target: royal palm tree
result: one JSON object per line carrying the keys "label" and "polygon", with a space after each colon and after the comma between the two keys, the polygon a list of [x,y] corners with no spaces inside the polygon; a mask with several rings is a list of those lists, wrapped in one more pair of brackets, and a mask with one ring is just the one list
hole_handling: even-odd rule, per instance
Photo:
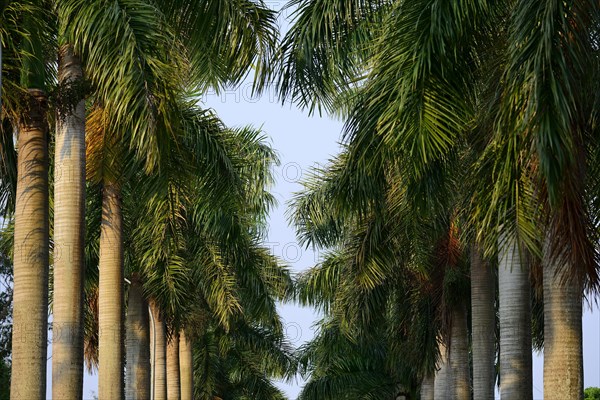
{"label": "royal palm tree", "polygon": [[[264,219],[272,201],[272,196],[265,191],[271,180],[269,167],[276,159],[273,151],[262,143],[263,138],[254,130],[222,131],[218,124],[213,124],[213,129],[188,135],[184,148],[198,150],[197,137],[215,135],[213,146],[218,143],[220,134],[228,143],[222,161],[229,160],[233,169],[229,173],[233,175],[232,179],[214,169],[215,163],[207,163],[206,158],[182,153],[171,158],[159,176],[131,201],[138,203],[139,198],[148,198],[147,207],[139,212],[138,225],[135,234],[140,252],[148,295],[156,300],[173,339],[184,326],[192,294],[196,292],[226,330],[231,318],[242,311],[241,304],[246,300],[252,309],[245,311],[256,313],[266,320],[276,317],[275,304],[270,298],[268,288],[272,287],[285,292],[281,287],[289,284],[289,276],[281,273],[262,249],[257,249],[254,236],[263,229]],[[217,198],[220,208],[211,207]],[[170,362],[172,369],[179,363]],[[170,357],[176,358],[173,350]]]}
{"label": "royal palm tree", "polygon": [[[594,205],[587,192],[596,186],[585,171],[594,170],[596,146],[587,146],[595,128],[592,122],[596,116],[598,57],[594,36],[598,30],[600,5],[586,1],[575,4],[536,2],[517,6],[511,16],[506,78],[507,86],[506,106],[501,121],[517,131],[527,145],[535,143],[535,155],[541,187],[539,200],[546,208],[547,221],[541,242],[544,264],[544,394],[549,398],[582,398],[583,383],[582,343],[581,334],[582,292],[586,279],[594,285],[598,282],[595,239],[589,213],[594,213]],[[526,37],[527,46],[518,45]],[[561,312],[570,312],[568,317]]]}
{"label": "royal palm tree", "polygon": [[294,374],[294,360],[290,345],[284,339],[281,333],[256,324],[249,319],[236,321],[229,332],[215,326],[209,317],[204,323],[194,342],[194,399],[209,400],[217,397],[234,399],[259,398],[269,400],[283,400],[287,397],[274,384],[270,379],[290,379]]}
{"label": "royal palm tree", "polygon": [[85,106],[83,97],[80,93],[83,88],[83,73],[80,61],[69,44],[64,44],[59,48],[58,81],[64,103],[57,111],[55,137],[54,176],[54,229],[53,233],[54,253],[53,263],[54,291],[57,295],[53,298],[53,343],[52,350],[53,376],[52,390],[54,398],[79,398],[83,390],[83,290],[83,278],[85,191]]}
{"label": "royal palm tree", "polygon": [[[445,174],[435,170],[451,169],[455,139],[464,136],[473,111],[474,77],[474,67],[480,63],[467,61],[473,58],[470,35],[474,33],[473,16],[486,13],[475,5],[465,5],[464,9],[430,2],[415,3],[391,2],[368,4],[357,2],[345,3],[338,8],[326,2],[319,8],[308,2],[300,2],[296,22],[283,42],[283,71],[280,76],[280,91],[283,96],[290,97],[307,106],[342,105],[345,113],[350,115],[346,139],[350,150],[346,180],[351,183],[359,205],[369,202],[358,198],[374,198],[373,177],[386,163],[407,159],[413,165],[402,172],[409,186],[426,188]],[[490,6],[488,19],[479,25],[480,42],[487,43],[486,32],[491,29],[495,8]],[[484,358],[473,356],[488,366],[474,371],[475,378],[494,368],[494,355],[487,351]],[[477,397],[489,396],[493,391],[493,380],[487,374],[485,395],[478,390]],[[461,46],[449,53],[443,44],[448,40],[460,40]],[[354,92],[349,101],[336,100],[340,90]],[[474,298],[473,308],[490,310],[490,304],[478,305],[479,298]],[[363,94],[352,88],[361,78]],[[426,199],[445,196],[429,190]],[[351,189],[339,190],[340,200]],[[358,174],[367,167],[371,168],[369,172]],[[381,22],[375,30],[372,22]],[[443,28],[439,21],[449,21]],[[365,65],[369,66],[368,71],[360,68]],[[416,197],[414,201],[422,201],[423,197]],[[326,68],[339,65],[344,68]]]}
{"label": "royal palm tree", "polygon": [[125,330],[126,334],[126,344],[125,348],[126,360],[126,370],[125,387],[127,399],[151,399],[150,348],[150,333],[149,310],[148,303],[143,294],[143,290],[142,283],[138,274],[133,274],[128,291],[127,303],[126,324]]}
{"label": "royal palm tree", "polygon": [[[593,38],[597,29],[598,5],[590,1],[577,5],[534,2],[523,4],[478,2],[459,6],[426,1],[416,3],[394,2],[370,54],[363,93],[356,102],[348,124],[347,140],[355,146],[348,174],[360,167],[381,168],[381,159],[392,157],[411,160],[415,167],[407,172],[417,179],[435,163],[444,162],[472,127],[473,120],[489,132],[480,137],[486,147],[482,157],[493,157],[495,179],[482,190],[496,194],[488,204],[487,221],[476,226],[478,239],[484,239],[487,256],[500,246],[500,259],[517,261],[510,271],[501,266],[501,275],[519,281],[519,285],[504,284],[502,298],[519,297],[523,311],[512,315],[523,339],[507,338],[501,349],[501,369],[510,374],[511,352],[525,371],[516,377],[518,390],[510,394],[508,386],[501,384],[504,398],[531,398],[530,349],[519,345],[512,349],[509,343],[528,343],[529,326],[527,264],[520,263],[528,250],[539,258],[546,238],[551,236],[547,260],[562,258],[569,261],[550,263],[547,291],[560,291],[567,281],[578,290],[585,275],[595,283],[596,276],[587,215],[590,200],[585,196],[583,166],[587,161],[582,138],[595,130],[589,123],[595,116],[590,107],[597,96],[590,91],[597,69]],[[331,65],[356,66],[353,62],[364,51],[348,52],[346,46],[352,27],[373,9],[358,2],[345,4],[347,8],[319,7],[323,12],[313,10],[305,3],[301,3],[298,20],[305,23],[291,29],[290,45],[283,56],[288,66],[281,82],[282,93],[309,105],[326,101],[351,82],[353,69],[341,68],[341,75],[318,74],[317,67]],[[563,338],[573,345],[573,370],[581,370],[579,334],[567,335]],[[571,272],[557,281],[553,266],[565,264],[587,266],[584,273]],[[547,389],[558,396],[580,397],[580,383],[574,383],[568,394],[553,386]],[[554,360],[548,363],[548,382],[556,381],[553,367],[562,363]],[[553,308],[571,309],[582,302],[571,294],[573,305]],[[544,225],[542,215],[550,222],[545,233],[534,227]],[[486,126],[477,115],[486,112],[491,115]],[[302,80],[313,82],[304,90],[297,87]],[[478,101],[477,97],[490,95],[495,101]],[[519,248],[519,257],[502,251]],[[496,241],[501,227],[504,234],[503,244]],[[554,324],[560,318],[552,318],[548,308],[548,324]],[[294,39],[312,33],[309,40],[302,41]],[[557,352],[547,349],[548,360]],[[548,292],[547,297],[552,300],[560,297]],[[507,378],[502,381],[512,386],[513,379]],[[565,232],[576,232],[567,239]],[[571,332],[581,332],[574,325]],[[502,306],[504,316],[509,310]],[[492,391],[487,387],[485,397]]]}
{"label": "royal palm tree", "polygon": [[[395,357],[406,361],[404,380],[395,382],[406,387],[431,377],[436,368],[439,338],[441,348],[448,348],[440,356],[448,361],[447,397],[440,393],[441,398],[468,398],[470,394],[468,365],[467,300],[459,294],[469,293],[465,290],[464,255],[455,222],[449,225],[440,208],[436,217],[432,210],[442,205],[438,203],[425,213],[423,203],[413,204],[410,196],[423,188],[405,187],[400,162],[389,166],[384,176],[370,177],[375,196],[370,200],[369,211],[354,210],[346,204],[354,204],[354,191],[346,190],[340,177],[348,153],[343,153],[328,169],[316,171],[314,177],[306,183],[305,191],[297,197],[292,220],[297,227],[301,241],[310,244],[334,248],[340,251],[308,275],[308,282],[301,281],[300,300],[309,304],[325,307],[329,315],[339,319],[339,325],[354,335],[356,330],[370,332],[377,326],[388,326],[391,333],[390,345],[400,347],[402,356]],[[342,204],[337,202],[336,192],[351,193]],[[382,320],[393,310],[395,318],[387,322]],[[376,187],[373,182],[376,178],[383,179]]]}
{"label": "royal palm tree", "polygon": [[[241,311],[239,304],[247,301],[246,315],[254,315],[264,324],[277,316],[271,292],[283,298],[291,281],[289,275],[277,265],[263,249],[246,247],[256,245],[254,236],[263,230],[264,219],[273,199],[265,190],[270,181],[270,164],[277,160],[272,150],[261,142],[265,139],[253,130],[228,131],[212,114],[193,108],[181,119],[186,130],[180,136],[183,140],[180,151],[172,152],[162,163],[161,173],[148,176],[140,170],[133,175],[124,189],[124,224],[129,240],[125,243],[127,269],[132,272],[128,318],[137,314],[144,298],[149,298],[153,316],[154,356],[154,397],[167,396],[167,389],[173,396],[175,378],[169,386],[159,375],[166,372],[165,356],[167,336],[174,337],[194,301],[190,301],[192,293],[199,291],[201,300],[224,326],[228,326],[228,320]],[[142,376],[149,376],[149,371],[143,372],[149,359],[130,357],[128,353],[128,377],[134,378],[130,372],[140,371]],[[145,354],[138,335],[128,334],[128,345],[133,354]],[[144,388],[127,379],[127,389],[131,396],[142,396]],[[205,158],[202,148],[210,147],[221,158],[215,162]],[[172,352],[166,359],[172,372],[179,363]],[[143,297],[134,296],[136,288],[142,282],[147,286]],[[220,212],[208,206],[215,195],[220,199]],[[89,124],[90,138],[97,132],[94,125]],[[89,166],[96,165],[97,157],[89,157]],[[140,326],[141,331],[150,332],[150,326]],[[191,376],[192,372],[188,369],[184,375]],[[223,263],[230,259],[230,265]]]}
{"label": "royal palm tree", "polygon": [[185,330],[182,330],[179,335],[180,339],[179,350],[180,372],[181,400],[193,400],[193,390],[194,386],[193,379],[193,343],[191,338],[185,334]]}
{"label": "royal palm tree", "polygon": [[[2,35],[8,46],[5,59],[3,87],[11,89],[2,91],[3,100],[2,105],[17,133],[17,149],[18,153],[16,190],[12,199],[5,197],[5,206],[10,210],[13,203],[15,224],[14,239],[17,244],[14,248],[14,285],[13,328],[12,361],[11,398],[34,398],[41,399],[45,397],[46,356],[48,306],[48,254],[49,250],[48,233],[48,125],[46,117],[47,103],[47,89],[46,62],[44,50],[52,27],[42,17],[43,2],[33,2],[26,4],[12,2],[2,6],[3,17],[13,21],[2,27]],[[10,135],[5,135],[5,139],[12,140]]]}
{"label": "royal palm tree", "polygon": [[[68,175],[58,181],[57,200],[64,191],[79,194],[74,197],[78,207],[59,200],[57,218],[59,248],[63,253],[70,251],[69,258],[74,264],[66,264],[67,255],[59,259],[57,291],[67,293],[58,304],[58,324],[73,327],[76,339],[81,331],[81,301],[82,245],[75,238],[62,237],[63,227],[72,235],[82,230],[84,159],[83,101],[85,85],[80,85],[80,59],[86,69],[96,102],[100,102],[107,115],[106,124],[120,126],[122,130],[131,132],[129,143],[150,170],[158,164],[160,150],[169,139],[157,137],[156,121],[165,117],[164,111],[159,118],[161,105],[154,101],[158,97],[167,98],[176,97],[165,82],[175,82],[171,75],[172,70],[183,67],[178,60],[183,54],[191,62],[186,68],[192,89],[238,81],[258,59],[258,68],[268,60],[275,38],[274,15],[259,2],[244,2],[243,7],[228,1],[211,3],[201,7],[186,1],[164,3],[149,1],[119,3],[107,8],[102,1],[88,2],[73,0],[58,3],[58,18],[61,29],[62,54],[70,53],[69,62],[61,62],[58,66],[66,71],[59,74],[63,104],[62,115],[58,122],[58,133],[72,121],[80,125],[70,127],[66,134],[71,140],[65,143],[58,142],[60,155],[56,160]],[[66,381],[63,377],[54,384],[58,397],[71,387],[77,388],[81,383],[81,370],[73,360],[81,356],[81,342],[74,340],[63,351],[74,374],[64,388],[61,383]],[[61,370],[63,343],[57,343],[55,362],[55,371]],[[109,194],[118,199],[118,188],[113,184]],[[107,29],[96,29],[100,26],[111,26]],[[71,267],[76,272],[67,274]]]}

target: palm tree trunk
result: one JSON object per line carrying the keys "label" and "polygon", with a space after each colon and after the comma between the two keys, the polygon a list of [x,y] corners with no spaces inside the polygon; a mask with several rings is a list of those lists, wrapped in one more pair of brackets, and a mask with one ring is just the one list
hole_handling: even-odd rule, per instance
{"label": "palm tree trunk", "polygon": [[529,264],[522,262],[517,244],[514,240],[505,243],[500,239],[499,248],[499,312],[500,334],[500,391],[502,400],[532,400],[532,363],[531,340],[531,322]]}
{"label": "palm tree trunk", "polygon": [[495,274],[491,267],[482,259],[482,255],[477,246],[473,246],[471,254],[471,296],[472,318],[472,346],[473,368],[473,399],[494,400],[495,375],[495,326],[496,322],[495,303]]}
{"label": "palm tree trunk", "polygon": [[103,187],[103,203],[100,245],[99,270],[99,341],[98,398],[103,399],[122,399],[124,394],[123,370],[124,365],[123,348],[124,343],[123,330],[123,261],[121,197],[120,190],[117,185],[109,183]]}
{"label": "palm tree trunk", "polygon": [[450,400],[450,370],[448,356],[448,351],[446,346],[443,342],[439,342],[439,346],[440,358],[438,362],[437,371],[435,375],[434,384],[434,392],[437,400]]}
{"label": "palm tree trunk", "polygon": [[561,267],[561,263],[547,245],[544,252],[543,279],[544,315],[544,398],[549,400],[576,399],[583,399],[583,359],[582,336],[582,307],[583,285],[577,276],[569,277],[565,279],[564,274],[570,272]]}
{"label": "palm tree trunk", "polygon": [[14,243],[13,327],[11,399],[20,399],[33,400],[46,398],[47,331],[48,311],[48,251],[49,247],[48,198],[48,162],[46,108],[47,98],[43,91],[30,88],[27,109],[19,122],[17,143],[18,151],[18,179],[16,191]]}
{"label": "palm tree trunk", "polygon": [[181,393],[181,400],[193,400],[193,342],[187,337],[182,329],[180,336],[180,347],[179,349],[180,365]]}
{"label": "palm tree trunk", "polygon": [[151,384],[150,369],[150,339],[149,316],[148,305],[143,296],[140,280],[137,276],[133,276],[128,294],[128,303],[126,321],[126,355],[127,359],[126,366],[126,399],[131,400],[150,400],[151,396],[150,391]]}
{"label": "palm tree trunk", "polygon": [[[55,174],[54,195],[54,287],[53,316],[52,374],[52,393],[54,399],[81,399],[83,389],[83,264],[85,193],[85,103],[82,98],[75,104],[63,104],[57,116],[56,127]],[[58,77],[61,90],[75,94],[76,89],[71,86],[82,81],[82,70],[80,62],[69,45],[63,45],[59,51]],[[68,102],[70,97],[66,96]]]}
{"label": "palm tree trunk", "polygon": [[181,398],[180,388],[179,343],[179,335],[177,332],[173,332],[173,334],[167,345],[167,400],[180,400]]}
{"label": "palm tree trunk", "polygon": [[421,384],[420,395],[420,399],[423,400],[435,400],[434,382],[435,378],[434,375],[429,375],[424,377]]}
{"label": "palm tree trunk", "polygon": [[166,331],[165,326],[158,304],[154,301],[150,301],[150,308],[153,322],[153,326],[151,328],[151,351],[152,355],[151,359],[152,367],[152,380],[153,400],[167,400],[166,360]]}
{"label": "palm tree trunk", "polygon": [[449,356],[450,374],[451,380],[449,383],[451,387],[451,399],[456,400],[470,400],[471,395],[470,386],[469,352],[468,341],[467,312],[465,304],[452,308],[451,337]]}

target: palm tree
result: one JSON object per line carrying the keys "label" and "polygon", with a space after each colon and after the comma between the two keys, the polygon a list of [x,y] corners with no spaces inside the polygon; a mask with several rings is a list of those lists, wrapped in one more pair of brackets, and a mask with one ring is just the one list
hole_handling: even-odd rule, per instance
{"label": "palm tree", "polygon": [[[80,359],[83,346],[81,340],[81,324],[83,228],[83,190],[85,157],[83,151],[85,144],[83,123],[85,87],[82,83],[80,55],[95,91],[96,100],[102,102],[114,122],[126,130],[128,126],[137,136],[132,136],[132,143],[146,160],[149,167],[156,164],[158,140],[152,136],[155,104],[139,100],[152,98],[144,94],[148,87],[156,88],[161,77],[168,82],[169,72],[176,58],[171,56],[168,64],[156,58],[150,48],[173,49],[171,41],[173,35],[165,32],[166,16],[158,12],[157,3],[140,1],[135,4],[119,4],[115,7],[105,7],[102,2],[84,2],[73,0],[58,3],[58,18],[63,42],[59,67],[59,80],[62,104],[57,124],[57,170],[62,171],[57,181],[56,204],[57,248],[61,253],[56,266],[56,292],[65,294],[57,297],[55,322],[65,333],[64,338],[72,336],[73,340],[58,340],[54,350],[54,371],[74,371],[69,379],[57,374],[53,387],[55,397],[79,396],[82,382],[82,368],[75,360]],[[236,74],[251,64],[257,53],[249,52],[236,54],[235,66],[229,72]],[[197,16],[186,2],[179,2],[177,12],[168,16],[181,25],[180,13],[183,7],[192,18]],[[258,31],[269,33],[270,27],[261,20],[253,20],[251,27],[259,27]],[[252,45],[233,31],[234,35],[227,43],[235,46],[240,39],[246,41],[245,50]],[[197,50],[190,53],[198,64],[207,53],[199,55]],[[210,62],[226,64],[226,56]],[[151,79],[139,70],[149,67]],[[253,55],[240,63],[239,55]],[[111,26],[108,30],[95,29],[99,26]],[[228,22],[235,21],[235,15],[227,17]],[[212,44],[204,39],[202,45]],[[115,29],[115,20],[119,25],[120,29]],[[254,46],[265,42],[255,41]],[[192,29],[185,32],[195,34]],[[223,79],[231,79],[227,74]],[[140,61],[132,63],[132,59]]]}
{"label": "palm tree", "polygon": [[85,204],[85,104],[81,92],[83,77],[81,64],[72,47],[65,44],[59,48],[58,83],[66,103],[72,100],[73,104],[62,104],[58,110],[56,120],[54,170],[54,229],[53,238],[54,248],[53,271],[55,296],[53,302],[53,332],[52,361],[54,370],[52,389],[54,398],[79,398],[83,390],[83,283],[84,220]]}
{"label": "palm tree", "polygon": [[228,398],[238,400],[249,398],[258,398],[268,400],[285,400],[286,398],[282,391],[274,385],[271,379],[291,379],[294,374],[294,360],[290,345],[286,343],[281,333],[260,325],[256,326],[256,321],[241,319],[234,322],[230,331],[225,331],[208,318],[204,323],[194,342],[194,399],[211,400],[215,398]]}
{"label": "palm tree", "polygon": [[[226,327],[233,314],[241,310],[235,305],[248,301],[247,313],[251,313],[264,322],[276,317],[275,304],[269,291],[285,293],[291,279],[267,255],[262,249],[250,249],[245,246],[256,246],[254,235],[259,233],[272,198],[265,190],[270,181],[270,164],[277,160],[271,149],[261,142],[265,139],[252,129],[243,129],[237,132],[226,130],[212,114],[193,108],[184,114],[181,149],[163,160],[161,173],[148,176],[138,169],[123,189],[124,230],[131,239],[125,244],[127,269],[133,271],[130,301],[138,296],[131,296],[141,281],[147,288],[142,298],[149,296],[153,317],[154,383],[155,397],[165,396],[179,387],[162,380],[159,375],[165,373],[166,327],[172,338],[179,329],[178,325],[194,301],[190,301],[191,294],[198,290],[202,293],[200,302],[208,304]],[[128,332],[128,344],[138,355],[143,353],[138,337]],[[137,364],[128,356],[128,371],[143,371],[145,359],[137,358]],[[201,151],[208,146],[221,158],[215,162],[206,159]],[[172,373],[179,364],[172,351],[166,359]],[[128,321],[141,306],[134,301],[128,305]],[[90,154],[88,167],[94,166],[100,160],[97,149]],[[221,200],[221,211],[208,207],[214,195]],[[202,270],[193,275],[198,289],[192,289],[189,275],[193,269]],[[129,379],[126,386],[132,395],[141,395]],[[99,133],[91,119],[89,126],[89,138]],[[222,264],[221,260],[230,260],[232,265]],[[147,325],[139,328],[147,332],[151,329]],[[253,236],[240,235],[245,229]],[[189,369],[181,375],[192,375]]]}
{"label": "palm tree", "polygon": [[3,107],[13,107],[17,139],[18,160],[14,215],[15,224],[14,239],[17,244],[14,249],[14,291],[12,360],[11,399],[41,399],[45,397],[46,355],[48,304],[48,264],[49,258],[48,225],[48,152],[47,137],[48,127],[46,118],[47,100],[43,33],[47,27],[44,20],[40,17],[41,5],[37,3],[21,8],[22,14],[17,17],[21,24],[19,31],[22,35],[20,44],[12,49],[20,59],[20,85],[23,89],[6,95],[21,97],[21,102],[11,104],[5,101]]}
{"label": "palm tree", "polygon": [[[357,331],[369,332],[387,325],[391,333],[390,344],[401,349],[402,353],[391,357],[405,360],[404,373],[394,385],[410,386],[432,376],[437,365],[439,336],[441,357],[448,370],[447,394],[435,394],[441,398],[467,398],[471,395],[468,365],[467,299],[463,295],[469,291],[465,287],[464,250],[459,239],[457,224],[442,211],[447,205],[438,204],[425,211],[422,202],[413,203],[411,195],[422,189],[405,185],[401,163],[388,164],[384,176],[369,177],[374,193],[368,211],[353,210],[346,204],[353,204],[356,191],[343,189],[347,183],[341,177],[348,153],[343,153],[328,169],[316,171],[315,176],[305,184],[305,192],[296,198],[292,222],[297,226],[300,241],[320,246],[333,247],[337,252],[309,274],[307,281],[300,280],[300,300],[321,307],[354,337]],[[340,205],[335,197],[338,192],[350,193]],[[390,311],[395,317],[385,322]]]}
{"label": "palm tree", "polygon": [[151,387],[150,364],[150,333],[149,312],[148,303],[144,297],[142,283],[138,274],[133,274],[128,292],[126,322],[126,347],[125,351],[126,357],[126,373],[125,386],[127,399],[150,399],[151,395],[150,391]]}
{"label": "palm tree", "polygon": [[152,394],[151,398],[158,400],[167,400],[167,388],[166,384],[167,380],[166,371],[166,353],[167,343],[166,328],[164,320],[156,301],[151,301],[150,306],[152,318],[152,332],[150,345],[152,362],[151,366],[152,370]]}
{"label": "palm tree", "polygon": [[176,331],[171,333],[167,343],[167,378],[167,399],[171,400],[179,400],[181,396],[180,368],[179,357],[179,332]]}
{"label": "palm tree", "polygon": [[193,400],[193,390],[194,386],[193,379],[193,341],[186,335],[184,330],[182,330],[179,335],[180,339],[179,350],[180,372],[181,400]]}
{"label": "palm tree", "polygon": [[[547,288],[558,290],[569,280],[576,288],[581,286],[585,276],[596,281],[587,210],[591,202],[584,191],[585,137],[594,130],[589,124],[595,115],[590,106],[597,96],[588,90],[597,86],[590,80],[597,72],[597,59],[591,39],[597,29],[598,5],[589,1],[576,6],[540,2],[518,4],[477,2],[460,6],[429,2],[392,2],[374,45],[363,41],[359,51],[349,53],[347,45],[366,37],[358,27],[370,12],[381,9],[354,2],[348,8],[320,7],[321,12],[301,2],[298,20],[304,22],[292,28],[283,57],[288,67],[282,75],[281,91],[308,106],[326,101],[361,77],[351,68],[340,68],[338,75],[328,75],[328,65],[356,66],[356,58],[367,54],[365,88],[351,109],[346,138],[353,148],[348,173],[355,175],[357,168],[381,168],[383,159],[410,159],[414,166],[407,174],[418,179],[434,164],[444,164],[476,120],[477,128],[489,131],[482,137],[485,150],[480,162],[489,156],[494,157],[495,181],[490,187],[488,177],[482,181],[488,185],[482,190],[494,193],[493,202],[487,202],[487,221],[476,227],[478,239],[485,238],[485,254],[490,255],[497,246],[498,230],[502,226],[508,244],[500,248],[526,248],[538,258],[541,254],[541,244],[549,234],[552,238],[549,259],[568,254],[562,262],[550,263],[550,283],[557,277],[551,266],[561,264],[586,266],[584,272],[574,272]],[[501,369],[510,363],[510,353],[517,354],[526,370],[518,376],[520,391],[514,398],[531,397],[529,362],[530,349],[501,346]],[[505,338],[506,342],[527,343],[529,296],[525,293],[504,292],[503,298],[517,297],[522,300],[523,311],[513,315],[523,339]],[[581,370],[579,335],[567,335],[564,328],[565,340],[572,344],[573,370]],[[580,383],[572,385],[568,395],[553,385],[548,391],[572,398],[580,397]],[[512,269],[512,278],[527,280],[527,272],[519,266]],[[572,296],[572,305],[563,308],[576,310],[582,299]],[[536,227],[544,225],[545,218],[552,222],[543,235]],[[518,287],[529,291],[527,281],[516,286],[503,285],[504,290]],[[500,253],[500,260],[514,259],[513,255]],[[303,80],[312,82],[301,89],[297,83]],[[562,363],[554,360],[548,363],[548,368]],[[487,121],[477,116],[488,112]],[[558,320],[548,315],[549,325]],[[548,293],[549,300],[561,297]],[[556,352],[548,350],[549,361]],[[576,233],[566,239],[566,232]],[[324,74],[316,70],[323,65]],[[571,332],[580,332],[573,325]],[[353,37],[347,33],[359,32]]]}
{"label": "palm tree", "polygon": [[496,286],[495,272],[488,261],[484,259],[481,251],[476,245],[470,249],[471,253],[470,257],[471,267],[470,271],[471,291],[472,347],[473,367],[473,397],[480,399],[493,400],[496,374],[494,362],[489,361],[495,359],[496,353],[496,346],[495,334],[496,316],[495,300]]}
{"label": "palm tree", "polygon": [[[402,172],[409,186],[426,187],[445,175],[435,170],[452,170],[456,139],[465,135],[473,112],[474,68],[482,61],[470,62],[474,56],[471,35],[477,30],[479,43],[490,43],[487,31],[493,31],[495,5],[485,11],[472,4],[454,8],[432,2],[413,3],[397,2],[367,4],[356,2],[345,8],[335,8],[334,4],[314,8],[308,1],[299,6],[296,22],[283,42],[283,72],[280,77],[280,93],[308,106],[342,105],[343,111],[350,116],[345,136],[350,150],[345,179],[354,185],[339,191],[340,199],[350,193],[373,199],[373,177],[385,164],[405,160],[413,164]],[[486,372],[494,369],[494,358],[488,342],[485,354],[473,356],[488,367],[474,370],[474,377],[478,382],[480,373],[487,376],[485,394],[493,393],[493,379]],[[493,307],[493,296],[486,296],[487,304],[478,307],[479,298],[473,298],[474,309]],[[349,101],[337,100],[340,90],[354,92]],[[449,39],[461,43],[451,53],[443,46]],[[444,194],[428,190],[424,198],[443,198]],[[353,88],[358,80],[362,83],[363,94]],[[449,21],[443,30],[438,21]],[[475,27],[474,15],[482,16]],[[360,206],[370,200],[355,200]],[[365,65],[370,67],[365,72],[360,68]],[[415,201],[422,201],[423,197],[415,197]],[[370,172],[359,172],[368,167]],[[327,68],[339,65],[343,68]],[[477,398],[484,395],[478,391]]]}
{"label": "palm tree", "polygon": [[[596,116],[598,59],[595,41],[592,37],[598,29],[600,6],[591,1],[574,4],[548,4],[536,1],[519,7],[513,14],[511,20],[511,45],[508,50],[507,90],[515,100],[506,110],[505,119],[519,122],[515,127],[527,142],[534,142],[541,183],[540,200],[547,210],[547,223],[543,237],[544,283],[544,393],[549,398],[580,398],[583,394],[583,374],[581,333],[582,291],[586,279],[594,286],[598,281],[598,272],[593,225],[587,215],[595,209],[587,191],[595,186],[585,171],[594,169],[595,146],[585,145],[595,130],[590,123]],[[568,310],[577,317],[562,318],[558,310]],[[515,45],[526,35],[528,46]]]}

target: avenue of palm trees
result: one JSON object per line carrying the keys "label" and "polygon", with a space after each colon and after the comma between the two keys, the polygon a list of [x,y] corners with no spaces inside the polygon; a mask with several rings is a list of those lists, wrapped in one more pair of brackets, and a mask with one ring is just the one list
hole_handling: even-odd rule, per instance
{"label": "avenue of palm trees", "polygon": [[[52,399],[82,399],[84,367],[97,372],[99,399],[211,400],[286,399],[276,381],[306,378],[299,399],[493,399],[497,387],[503,400],[532,399],[532,350],[543,350],[545,399],[583,399],[583,305],[598,301],[600,251],[600,2],[589,0],[470,1],[418,0],[293,0],[283,8],[293,17],[288,31],[279,32],[278,13],[261,0],[0,0],[0,204],[3,220],[0,242],[2,273],[13,279],[2,296],[0,317],[13,331],[0,330],[0,361],[11,368],[0,384],[9,399],[45,399],[49,328],[52,347]],[[268,135],[255,127],[228,127],[198,100],[207,91],[232,87],[249,78],[257,94],[274,85],[280,102],[290,101],[310,113],[330,114],[345,121],[341,152],[308,177],[289,204],[288,216],[300,243],[324,251],[319,264],[296,276],[266,247],[267,220],[276,200],[270,192],[279,155],[268,143]],[[316,308],[321,314],[316,337],[296,350],[289,343],[276,305],[289,301]]]}

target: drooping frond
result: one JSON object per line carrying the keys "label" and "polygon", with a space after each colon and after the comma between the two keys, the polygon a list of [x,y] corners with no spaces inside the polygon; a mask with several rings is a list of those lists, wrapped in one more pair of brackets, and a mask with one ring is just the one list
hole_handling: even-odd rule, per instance
{"label": "drooping frond", "polygon": [[387,1],[374,1],[352,0],[339,1],[323,0],[316,1],[294,0],[288,3],[283,11],[292,11],[293,25],[282,41],[277,67],[279,71],[277,85],[281,98],[296,101],[302,107],[307,107],[311,110],[324,108],[328,111],[333,111],[337,103],[339,92],[349,92],[359,83],[370,66],[371,44],[377,36],[384,15],[389,6]]}
{"label": "drooping frond", "polygon": [[195,88],[204,90],[211,86],[216,91],[226,85],[235,85],[245,78],[250,70],[254,69],[255,84],[264,84],[266,73],[272,61],[276,47],[278,31],[275,12],[263,0],[209,0],[199,3],[188,0],[176,0],[167,2],[159,2],[159,6],[164,12],[168,20],[176,29],[176,35],[181,38],[191,63],[189,83]]}
{"label": "drooping frond", "polygon": [[62,28],[61,35],[82,58],[88,78],[93,85],[95,99],[102,107],[108,127],[118,128],[120,133],[127,132],[131,148],[135,149],[140,159],[145,160],[147,168],[154,168],[159,160],[159,144],[165,140],[157,137],[157,126],[170,123],[164,118],[169,116],[168,101],[177,98],[181,84],[178,73],[182,68],[183,62],[176,51],[179,45],[159,8],[151,2],[136,0],[99,0],[95,1],[67,0],[58,3],[58,14]]}

